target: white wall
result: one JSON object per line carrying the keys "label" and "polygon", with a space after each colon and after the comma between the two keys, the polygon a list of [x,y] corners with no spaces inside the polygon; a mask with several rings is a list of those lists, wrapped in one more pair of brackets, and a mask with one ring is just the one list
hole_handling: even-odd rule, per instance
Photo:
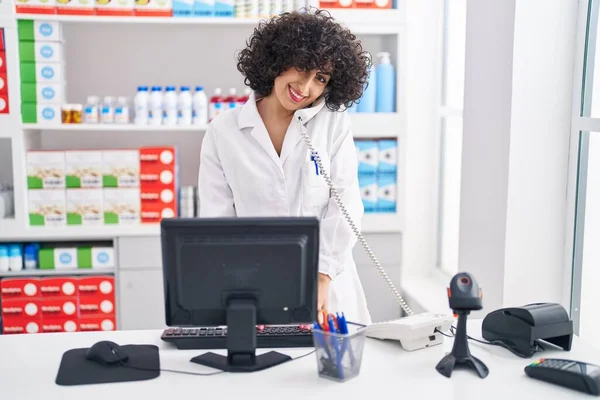
{"label": "white wall", "polygon": [[567,168],[570,125],[572,76],[578,2],[531,0],[530,1],[472,1],[468,2],[462,188],[459,269],[473,272],[484,291],[484,313],[505,306],[517,306],[536,301],[562,301],[564,274],[564,224],[566,209]]}

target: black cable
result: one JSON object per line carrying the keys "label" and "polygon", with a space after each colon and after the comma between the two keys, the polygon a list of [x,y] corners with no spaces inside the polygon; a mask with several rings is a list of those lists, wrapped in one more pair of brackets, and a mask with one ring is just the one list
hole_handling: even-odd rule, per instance
{"label": "black cable", "polygon": [[[210,376],[220,374],[226,371],[219,371],[208,373],[201,373],[188,371],[184,371],[168,369],[155,369],[139,367],[131,365],[121,362],[121,366],[134,369],[157,372],[155,371],[163,372],[167,372],[183,374],[201,376]],[[316,349],[305,354],[292,358],[289,362],[297,360],[308,356],[315,353]]]}
{"label": "black cable", "polygon": [[[480,340],[467,335],[467,339],[483,344],[488,345],[496,346],[504,348],[508,350],[512,353],[522,358],[529,358],[531,357],[517,352],[512,348],[503,342],[498,340],[492,342],[488,341]],[[546,350],[540,343],[535,342],[536,348],[533,354]],[[455,335],[456,326],[450,326],[450,331]]]}
{"label": "black cable", "polygon": [[449,335],[443,332],[436,328],[435,329],[434,331],[439,333],[446,337],[451,338],[455,337],[454,336],[454,333],[453,335]]}

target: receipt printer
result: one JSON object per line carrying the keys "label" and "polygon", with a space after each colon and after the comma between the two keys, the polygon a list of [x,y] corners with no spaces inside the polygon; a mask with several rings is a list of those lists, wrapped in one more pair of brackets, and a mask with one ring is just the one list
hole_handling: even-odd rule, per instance
{"label": "receipt printer", "polygon": [[553,344],[567,351],[571,351],[573,332],[573,324],[566,311],[561,305],[554,303],[537,303],[520,307],[499,309],[488,314],[484,319],[482,325],[482,337],[491,342],[502,342],[516,353],[526,357],[531,357],[536,351],[536,341],[542,340]]}

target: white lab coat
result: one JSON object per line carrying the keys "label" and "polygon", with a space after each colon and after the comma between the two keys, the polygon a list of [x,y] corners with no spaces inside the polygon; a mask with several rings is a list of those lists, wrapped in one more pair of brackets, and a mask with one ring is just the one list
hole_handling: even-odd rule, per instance
{"label": "white lab coat", "polygon": [[286,133],[280,156],[276,152],[256,106],[256,99],[253,93],[244,106],[228,110],[218,115],[209,126],[202,143],[198,185],[200,217],[317,216],[320,221],[320,243],[319,272],[327,274],[331,277],[328,312],[344,312],[347,320],[367,324],[371,322],[364,293],[353,258],[352,249],[357,240],[334,200],[326,183],[321,174],[317,175],[315,163],[310,159],[310,151],[301,136],[301,128],[306,130],[321,158],[350,215],[359,229],[364,210],[358,184],[356,151],[347,113],[332,112],[325,107],[323,100],[312,107],[297,111]]}

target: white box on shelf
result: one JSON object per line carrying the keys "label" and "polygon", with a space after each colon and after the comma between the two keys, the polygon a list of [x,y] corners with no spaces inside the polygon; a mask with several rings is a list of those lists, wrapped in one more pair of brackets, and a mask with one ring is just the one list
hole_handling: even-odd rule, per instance
{"label": "white box on shelf", "polygon": [[24,123],[34,123],[46,126],[56,126],[62,124],[61,115],[61,104],[43,103],[23,103],[21,106],[21,112]]}
{"label": "white box on shelf", "polygon": [[102,152],[103,176],[103,186],[112,188],[117,187],[123,188],[132,187],[139,187],[139,177],[140,171],[139,150],[107,150]]}
{"label": "white box on shelf", "polygon": [[95,189],[83,188],[81,189],[67,189],[66,193],[67,211],[67,225],[104,225],[103,200],[104,194],[101,188]]}
{"label": "white box on shelf", "polygon": [[27,185],[28,189],[50,189],[65,188],[66,184],[65,155],[64,151],[52,151],[28,151],[26,159],[27,163]]}
{"label": "white box on shelf", "polygon": [[104,188],[104,220],[105,224],[127,225],[138,224],[140,223],[140,192],[139,188]]}
{"label": "white box on shelf", "polygon": [[395,174],[379,174],[377,179],[378,183],[378,198],[376,211],[380,213],[395,213],[397,210],[397,182]]}
{"label": "white box on shelf", "polygon": [[373,140],[357,139],[355,141],[355,145],[357,153],[358,163],[358,173],[362,175],[365,174],[376,174],[379,164],[379,149],[377,141]]}
{"label": "white box on shelf", "polygon": [[110,247],[92,247],[92,268],[115,268],[114,255],[114,248]]}
{"label": "white box on shelf", "polygon": [[59,42],[36,42],[33,44],[35,61],[37,62],[52,63],[63,63],[64,59],[63,44]]}
{"label": "white box on shelf", "polygon": [[61,227],[66,225],[66,195],[64,190],[56,189],[36,189],[28,191],[29,220],[30,226],[44,226]]}
{"label": "white box on shelf", "polygon": [[376,175],[359,175],[358,179],[359,181],[359,185],[365,213],[375,212],[376,210],[378,199],[378,189]]}
{"label": "white box on shelf", "polygon": [[101,188],[103,185],[103,156],[102,151],[86,150],[67,150],[65,153],[66,177],[66,186],[69,188]]}
{"label": "white box on shelf", "polygon": [[58,247],[54,249],[54,269],[74,269],[78,267],[78,263],[77,248],[65,247]]}
{"label": "white box on shelf", "polygon": [[23,103],[55,104],[60,105],[65,103],[65,83],[21,83],[21,99]]}
{"label": "white box on shelf", "polygon": [[[38,20],[31,20],[27,19],[18,21],[18,32],[19,40],[25,40],[38,42],[42,41],[49,42],[56,42],[64,40],[61,24],[57,21],[45,20],[42,19]],[[54,1],[43,1],[47,4],[52,7],[54,6]],[[48,19],[52,18],[49,14]],[[38,0],[36,1],[40,2],[42,1]]]}
{"label": "white box on shelf", "polygon": [[383,139],[379,141],[379,162],[378,173],[390,173],[395,174],[397,171],[397,140],[391,139]]}

